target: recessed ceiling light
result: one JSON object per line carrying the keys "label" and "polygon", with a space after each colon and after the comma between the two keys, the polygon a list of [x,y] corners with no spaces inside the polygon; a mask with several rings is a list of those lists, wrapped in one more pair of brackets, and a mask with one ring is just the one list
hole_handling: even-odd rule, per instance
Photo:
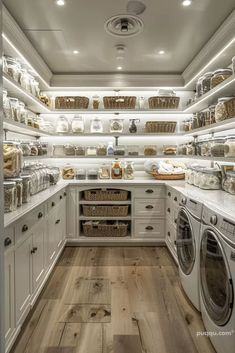
{"label": "recessed ceiling light", "polygon": [[65,0],[56,0],[56,4],[59,6],[64,6],[65,4]]}
{"label": "recessed ceiling light", "polygon": [[117,69],[118,70],[122,70],[122,66],[118,66]]}
{"label": "recessed ceiling light", "polygon": [[182,0],[182,6],[185,6],[186,7],[191,5],[192,4],[192,0]]}
{"label": "recessed ceiling light", "polygon": [[77,55],[75,54],[79,54],[79,51],[78,50],[74,50],[73,53],[73,54]]}
{"label": "recessed ceiling light", "polygon": [[164,50],[160,50],[159,53],[160,55],[164,55],[165,53],[165,51]]}

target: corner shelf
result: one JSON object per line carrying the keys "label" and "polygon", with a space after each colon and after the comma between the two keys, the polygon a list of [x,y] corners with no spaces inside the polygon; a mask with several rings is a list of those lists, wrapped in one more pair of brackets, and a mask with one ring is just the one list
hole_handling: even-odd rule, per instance
{"label": "corner shelf", "polygon": [[235,129],[235,116],[234,118],[226,119],[218,123],[213,124],[196,129],[184,133],[185,135],[190,136],[196,136],[219,132],[228,130]]}

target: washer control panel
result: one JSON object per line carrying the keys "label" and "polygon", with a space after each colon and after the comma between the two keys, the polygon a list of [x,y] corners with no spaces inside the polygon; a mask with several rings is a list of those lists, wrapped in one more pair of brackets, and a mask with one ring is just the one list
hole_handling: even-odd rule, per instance
{"label": "washer control panel", "polygon": [[225,234],[226,235],[234,237],[235,240],[235,223],[232,222],[224,218],[223,218],[221,222],[220,228],[221,232]]}

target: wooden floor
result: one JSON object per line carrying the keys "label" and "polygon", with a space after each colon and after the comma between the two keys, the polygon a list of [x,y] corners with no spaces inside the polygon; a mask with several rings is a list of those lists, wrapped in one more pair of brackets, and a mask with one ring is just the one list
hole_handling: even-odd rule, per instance
{"label": "wooden floor", "polygon": [[186,298],[180,286],[177,268],[166,248],[158,247],[84,247],[80,248],[66,247],[55,269],[21,333],[11,353],[180,353],[215,353],[208,338],[196,335],[198,331],[205,331],[199,314],[191,305]]}

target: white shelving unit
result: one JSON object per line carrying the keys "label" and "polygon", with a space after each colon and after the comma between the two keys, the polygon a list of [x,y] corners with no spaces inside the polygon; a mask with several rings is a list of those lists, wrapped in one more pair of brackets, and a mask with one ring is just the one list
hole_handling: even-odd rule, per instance
{"label": "white shelving unit", "polygon": [[35,137],[50,136],[50,133],[34,128],[21,123],[16,121],[3,119],[3,129],[6,133],[6,131],[12,132],[18,134],[33,136]]}
{"label": "white shelving unit", "polygon": [[228,119],[225,120],[218,123],[213,124],[203,127],[187,132],[184,133],[184,135],[191,136],[198,136],[203,135],[220,132],[222,131],[226,131],[230,130],[235,129],[235,116],[234,118]]}

